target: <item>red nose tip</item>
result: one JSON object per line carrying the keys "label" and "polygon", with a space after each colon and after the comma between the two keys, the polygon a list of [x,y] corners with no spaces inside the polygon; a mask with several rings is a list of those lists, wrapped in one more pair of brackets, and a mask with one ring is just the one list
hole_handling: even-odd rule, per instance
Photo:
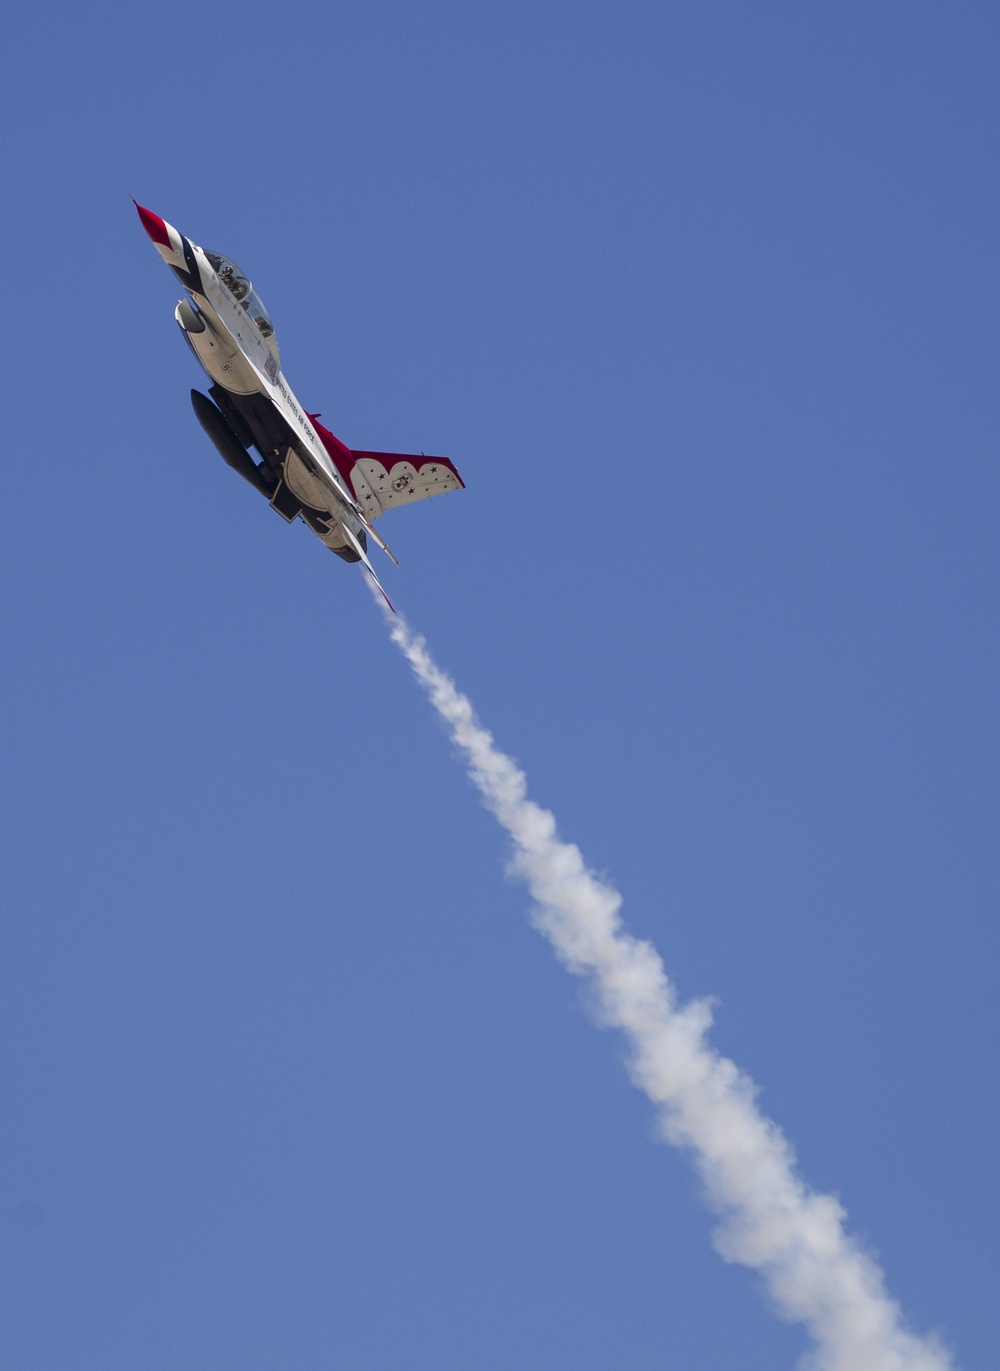
{"label": "red nose tip", "polygon": [[165,221],[157,215],[140,205],[133,198],[133,202],[136,206],[140,219],[147,233],[154,243],[158,243],[170,248],[171,244]]}

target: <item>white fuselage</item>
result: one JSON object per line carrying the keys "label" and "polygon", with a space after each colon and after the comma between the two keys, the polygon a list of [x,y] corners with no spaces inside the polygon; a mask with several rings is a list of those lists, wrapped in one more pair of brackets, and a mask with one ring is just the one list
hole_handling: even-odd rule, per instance
{"label": "white fuselage", "polygon": [[276,350],[271,348],[253,319],[218,278],[203,249],[190,244],[201,278],[201,291],[188,291],[207,327],[201,333],[184,330],[195,353],[210,378],[234,395],[263,394],[281,414],[294,438],[295,447],[285,459],[285,479],[293,492],[313,508],[330,510],[342,522],[350,521],[355,535],[362,527],[351,515],[357,505],[309,419],[284,378]]}
{"label": "white fuselage", "polygon": [[[192,390],[192,403],[199,420],[226,462],[267,498],[273,509],[289,522],[301,517],[327,547],[349,562],[362,561],[377,585],[378,580],[367,554],[367,538],[396,560],[371,521],[397,501],[420,499],[463,485],[449,458],[415,458],[402,454],[352,452],[321,425],[322,437],[285,381],[268,313],[249,281],[231,259],[198,247],[157,214],[135,203],[140,219],[162,260],[172,268],[191,298],[180,301],[174,315],[195,355],[213,383],[213,399]],[[251,445],[261,454],[260,465],[249,455]]]}

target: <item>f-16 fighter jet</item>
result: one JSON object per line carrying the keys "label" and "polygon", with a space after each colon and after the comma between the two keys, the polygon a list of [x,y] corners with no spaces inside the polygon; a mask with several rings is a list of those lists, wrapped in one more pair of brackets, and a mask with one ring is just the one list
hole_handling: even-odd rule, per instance
{"label": "f-16 fighter jet", "polygon": [[231,259],[197,246],[160,217],[136,203],[141,222],[158,251],[188,293],[175,308],[175,318],[196,357],[212,382],[208,396],[192,389],[194,413],[225,461],[267,499],[273,509],[289,524],[300,517],[330,550],[347,562],[362,562],[382,590],[366,552],[369,537],[396,562],[394,555],[372,524],[386,510],[465,486],[454,466],[447,458],[350,450],[300,405],[285,380],[269,314],[243,271]]}

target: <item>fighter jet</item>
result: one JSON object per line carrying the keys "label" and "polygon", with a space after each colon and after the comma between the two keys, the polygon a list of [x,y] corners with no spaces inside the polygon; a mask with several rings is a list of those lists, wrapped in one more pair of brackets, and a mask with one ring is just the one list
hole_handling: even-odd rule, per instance
{"label": "fighter jet", "polygon": [[227,464],[264,496],[278,515],[289,524],[301,518],[330,550],[347,562],[362,562],[385,596],[367,554],[369,536],[393,561],[397,560],[372,523],[387,510],[465,486],[454,465],[445,457],[350,450],[298,402],[285,380],[271,319],[246,274],[229,257],[200,248],[159,216],[134,202],[146,232],[187,293],[173,311],[177,324],[212,384],[207,395],[192,389],[191,398],[197,418]]}

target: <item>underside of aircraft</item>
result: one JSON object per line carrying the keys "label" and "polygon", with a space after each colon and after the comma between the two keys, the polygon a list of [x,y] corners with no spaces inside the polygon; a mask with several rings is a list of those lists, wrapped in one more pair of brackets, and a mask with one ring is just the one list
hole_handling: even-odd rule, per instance
{"label": "underside of aircraft", "polygon": [[369,537],[396,561],[373,522],[390,509],[465,486],[452,462],[448,458],[349,449],[313,415],[303,410],[285,381],[271,319],[247,276],[230,258],[200,248],[154,213],[136,205],[145,230],[188,294],[175,308],[175,320],[211,383],[208,394],[191,390],[195,415],[226,462],[260,493],[287,523],[301,518],[331,551],[348,563],[362,561],[375,577],[367,554]]}

